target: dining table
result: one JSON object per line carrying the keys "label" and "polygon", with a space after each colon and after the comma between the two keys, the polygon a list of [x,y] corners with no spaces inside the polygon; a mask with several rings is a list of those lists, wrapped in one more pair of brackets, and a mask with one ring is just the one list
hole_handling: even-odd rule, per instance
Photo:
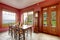
{"label": "dining table", "polygon": [[27,36],[29,31],[30,31],[30,36],[32,36],[32,26],[30,25],[24,25],[21,27],[23,31],[23,37],[24,39],[22,40],[25,40],[26,35],[25,37],[25,32],[27,32]]}

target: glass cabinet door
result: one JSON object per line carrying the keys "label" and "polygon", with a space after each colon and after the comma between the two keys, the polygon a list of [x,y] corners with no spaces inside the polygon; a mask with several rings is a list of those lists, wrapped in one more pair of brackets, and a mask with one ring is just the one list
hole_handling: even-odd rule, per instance
{"label": "glass cabinet door", "polygon": [[43,25],[46,26],[47,26],[47,12],[44,12],[43,15]]}
{"label": "glass cabinet door", "polygon": [[56,6],[51,6],[50,10],[51,8],[51,25],[52,27],[56,27]]}
{"label": "glass cabinet door", "polygon": [[56,11],[51,11],[51,25],[52,27],[56,27]]}
{"label": "glass cabinet door", "polygon": [[56,18],[58,17],[57,14],[57,10],[56,5],[54,5],[52,6],[46,7],[42,9],[42,15],[43,19],[42,17],[43,22],[41,23],[43,23],[42,26],[43,24],[42,30],[43,28],[43,32],[47,33],[56,34],[57,24],[58,19]]}
{"label": "glass cabinet door", "polygon": [[43,26],[47,26],[47,9],[45,9],[47,8],[43,9]]}

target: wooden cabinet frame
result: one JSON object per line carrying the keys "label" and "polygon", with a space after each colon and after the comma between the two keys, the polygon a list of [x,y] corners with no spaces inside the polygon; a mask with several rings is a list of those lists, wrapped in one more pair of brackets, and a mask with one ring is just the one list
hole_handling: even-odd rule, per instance
{"label": "wooden cabinet frame", "polygon": [[[48,14],[47,19],[47,26],[45,28],[44,24],[42,28],[43,30],[42,31],[46,33],[57,35],[58,29],[57,31],[58,27],[58,23],[59,25],[58,20],[59,20],[58,16],[59,18],[58,11],[58,5],[57,7],[58,3],[57,5],[52,5],[52,6],[44,7],[47,8],[47,16]],[[56,11],[56,27],[54,29],[51,25],[51,11]],[[42,20],[43,20],[43,12],[45,11],[42,10]],[[56,8],[50,8],[53,6],[56,6]],[[43,10],[44,8],[42,8]],[[42,22],[43,22],[43,21],[42,21]]]}

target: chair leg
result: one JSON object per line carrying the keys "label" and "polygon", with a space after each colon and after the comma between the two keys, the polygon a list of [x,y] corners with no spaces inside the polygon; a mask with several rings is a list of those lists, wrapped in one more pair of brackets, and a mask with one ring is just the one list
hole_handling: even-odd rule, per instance
{"label": "chair leg", "polygon": [[13,32],[11,30],[11,35],[13,38]]}

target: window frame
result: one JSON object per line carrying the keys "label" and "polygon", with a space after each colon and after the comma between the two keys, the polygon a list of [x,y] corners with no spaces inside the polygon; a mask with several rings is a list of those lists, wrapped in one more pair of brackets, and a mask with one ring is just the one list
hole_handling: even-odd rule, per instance
{"label": "window frame", "polygon": [[[22,16],[23,15],[23,23],[24,23],[24,13],[27,13],[27,17],[29,14],[28,14],[29,12],[33,12],[34,15],[34,12],[32,11],[23,12]],[[27,20],[27,25],[30,25]],[[32,26],[33,24],[31,24]],[[29,20],[29,19],[26,19]],[[28,18],[28,17],[27,18]]]}
{"label": "window frame", "polygon": [[[4,25],[4,21],[3,23],[4,20],[3,15],[3,11],[8,12],[9,14],[9,12],[14,14],[15,16],[14,20],[15,18],[15,22],[13,23],[11,24],[14,24],[16,23],[16,12],[7,10],[5,9],[3,9],[2,12],[2,26],[5,27],[7,27],[5,26]],[[8,24],[6,22],[5,25],[6,23],[8,27],[8,25],[12,25],[9,23]]]}

